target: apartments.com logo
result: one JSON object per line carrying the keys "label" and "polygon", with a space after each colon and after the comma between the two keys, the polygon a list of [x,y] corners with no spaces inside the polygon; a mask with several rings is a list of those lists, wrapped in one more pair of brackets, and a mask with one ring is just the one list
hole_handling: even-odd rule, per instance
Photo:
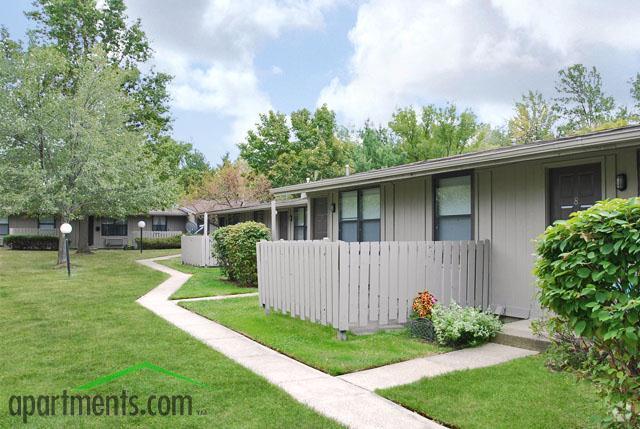
{"label": "apartments.com logo", "polygon": [[84,392],[110,382],[128,374],[145,369],[206,388],[205,384],[147,362],[143,362],[112,374],[99,378],[81,386],[74,388],[70,394],[65,388],[60,395],[10,395],[8,406],[9,414],[21,419],[25,423],[33,416],[47,417],[56,416],[100,417],[109,416],[191,416],[193,412],[193,401],[191,395],[151,394],[140,396],[123,390],[117,394],[99,394],[91,395]]}

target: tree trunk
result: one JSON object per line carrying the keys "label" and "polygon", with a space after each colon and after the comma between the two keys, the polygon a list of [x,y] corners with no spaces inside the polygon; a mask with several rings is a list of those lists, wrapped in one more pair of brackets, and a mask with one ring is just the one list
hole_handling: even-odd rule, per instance
{"label": "tree trunk", "polygon": [[59,233],[59,237],[58,256],[58,265],[61,265],[66,263],[65,244],[65,239],[64,235],[60,231]]}
{"label": "tree trunk", "polygon": [[87,216],[83,219],[78,221],[78,226],[77,235],[78,239],[77,248],[77,253],[91,253],[89,245],[89,235],[88,226],[89,224]]}

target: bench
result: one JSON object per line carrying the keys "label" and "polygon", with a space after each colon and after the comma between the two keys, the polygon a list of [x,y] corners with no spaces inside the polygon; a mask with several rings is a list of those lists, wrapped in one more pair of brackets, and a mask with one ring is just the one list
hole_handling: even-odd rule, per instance
{"label": "bench", "polygon": [[104,238],[104,247],[107,248],[124,248],[128,243],[128,238],[124,237],[111,237],[107,238]]}

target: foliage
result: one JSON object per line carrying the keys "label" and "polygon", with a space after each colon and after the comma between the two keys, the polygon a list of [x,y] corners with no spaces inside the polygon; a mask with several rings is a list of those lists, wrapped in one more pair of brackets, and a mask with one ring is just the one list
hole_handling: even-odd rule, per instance
{"label": "foliage", "polygon": [[448,306],[444,306],[440,304],[436,304],[433,308],[432,313],[432,318],[438,342],[443,345],[449,345],[459,347],[468,345],[475,346],[483,343],[491,339],[501,330],[502,324],[497,316],[483,312],[473,307],[462,307],[453,302]]}
{"label": "foliage", "polygon": [[73,92],[67,91],[65,76],[69,70],[69,63],[53,48],[34,48],[9,58],[0,58],[0,104],[3,120],[0,126],[0,193],[4,196],[0,202],[0,212],[12,214],[43,215],[57,215],[64,221],[80,219],[89,214],[99,216],[122,217],[130,213],[144,213],[151,209],[166,207],[174,201],[176,188],[171,181],[161,181],[149,158],[143,133],[126,125],[133,101],[120,90],[127,73],[111,66],[104,52],[98,50],[80,60],[76,87]]}
{"label": "foliage", "polygon": [[[176,236],[160,238],[143,238],[142,242],[143,246],[143,249],[177,249],[181,248],[181,235],[176,235]],[[137,249],[140,247],[140,238],[135,239]]]}
{"label": "foliage", "polygon": [[359,142],[353,146],[353,157],[351,166],[355,172],[362,172],[377,169],[385,168],[406,163],[405,158],[405,154],[400,150],[396,137],[388,128],[382,127],[375,128],[371,123],[367,121],[362,129],[358,131]]}
{"label": "foliage", "polygon": [[351,146],[337,137],[337,126],[334,113],[324,105],[311,114],[306,108],[291,113],[290,117],[291,127],[287,123],[287,118],[284,114],[271,111],[260,115],[260,122],[256,124],[256,130],[248,132],[245,142],[239,144],[240,155],[256,173],[264,175],[275,187],[304,182],[306,178],[321,179],[342,175],[351,155]]}
{"label": "foliage", "polygon": [[635,104],[636,116],[640,116],[640,73],[636,73],[635,79],[630,80],[631,88],[630,92]]}
{"label": "foliage", "polygon": [[433,308],[437,301],[437,299],[429,292],[426,290],[419,293],[412,303],[412,309],[416,317],[423,318],[431,318]]}
{"label": "foliage", "polygon": [[35,235],[9,235],[4,237],[3,244],[13,250],[57,250],[59,243],[58,237],[43,236]]}
{"label": "foliage", "polygon": [[198,313],[253,339],[258,342],[308,365],[332,375],[339,375],[448,351],[446,348],[408,337],[403,330],[381,331],[366,335],[354,335],[349,332],[347,341],[341,341],[336,338],[336,332],[333,327],[291,317],[273,310],[267,315],[259,303],[258,296],[234,299],[181,302],[181,306]]}
{"label": "foliage", "polygon": [[521,100],[515,103],[515,115],[508,121],[508,136],[514,142],[519,144],[548,139],[553,137],[552,130],[557,117],[553,111],[553,107],[545,100],[540,92],[528,91],[528,93],[522,96]]}
{"label": "foliage", "polygon": [[638,285],[640,242],[640,201],[634,198],[629,200],[617,199],[600,202],[587,210],[575,213],[566,221],[557,222],[546,230],[537,245],[538,257],[535,268],[540,290],[540,303],[566,320],[577,335],[585,337],[592,345],[594,357],[590,365],[591,371],[590,376],[601,386],[612,411],[612,418],[632,426],[640,424],[640,360],[638,323],[640,319],[640,289]]}
{"label": "foliage", "polygon": [[577,335],[569,326],[566,320],[556,316],[536,320],[531,323],[533,334],[546,336],[550,340],[551,344],[544,353],[546,366],[555,371],[578,371],[584,369],[587,364],[589,356],[590,344],[584,338]]}
{"label": "foliage", "polygon": [[213,234],[214,244],[213,254],[218,260],[230,279],[235,280],[242,286],[251,287],[257,286],[257,262],[256,251],[257,243],[262,240],[270,240],[270,231],[264,224],[250,221],[216,229]]}
{"label": "foliage", "polygon": [[588,70],[583,64],[575,64],[558,72],[559,78],[555,88],[558,94],[555,100],[554,110],[561,116],[564,123],[559,128],[560,134],[567,134],[582,129],[589,129],[603,122],[611,121],[614,117],[615,102],[613,97],[606,95],[603,90],[601,77],[595,66]]}
{"label": "foliage", "polygon": [[230,207],[237,207],[246,202],[265,201],[270,198],[269,190],[271,185],[263,175],[251,171],[246,162],[241,159],[231,162],[227,155],[223,159],[221,164],[204,176],[201,183],[193,188],[188,198],[192,200],[203,199],[215,202],[220,205]]}

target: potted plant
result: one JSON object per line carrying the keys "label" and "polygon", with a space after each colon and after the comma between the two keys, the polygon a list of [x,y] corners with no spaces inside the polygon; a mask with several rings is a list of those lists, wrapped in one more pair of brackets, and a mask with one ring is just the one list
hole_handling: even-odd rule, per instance
{"label": "potted plant", "polygon": [[433,324],[431,319],[433,307],[438,300],[429,292],[425,290],[425,291],[419,293],[413,302],[411,319],[409,323],[410,335],[429,341],[434,341],[436,336]]}

